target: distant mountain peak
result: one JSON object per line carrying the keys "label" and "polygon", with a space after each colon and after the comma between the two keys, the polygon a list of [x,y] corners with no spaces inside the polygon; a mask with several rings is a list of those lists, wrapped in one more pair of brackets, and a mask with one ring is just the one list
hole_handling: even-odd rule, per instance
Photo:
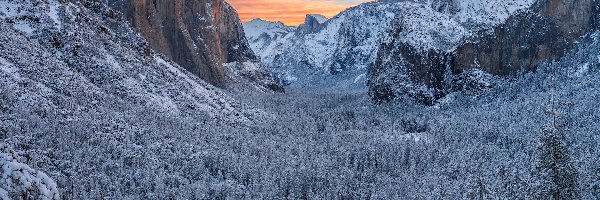
{"label": "distant mountain peak", "polygon": [[256,18],[252,20],[244,23],[243,25],[246,26],[274,26],[281,27],[288,26],[283,23],[284,22],[278,21],[273,21],[265,20],[261,18]]}
{"label": "distant mountain peak", "polygon": [[304,23],[298,26],[298,29],[296,30],[296,34],[300,35],[304,34],[308,34],[315,33],[319,31],[323,28],[323,26],[329,19],[326,17],[322,15],[318,14],[307,14]]}
{"label": "distant mountain peak", "polygon": [[322,24],[329,20],[326,16],[319,14],[307,14],[305,19],[305,23],[310,18],[312,18],[316,20],[321,24]]}

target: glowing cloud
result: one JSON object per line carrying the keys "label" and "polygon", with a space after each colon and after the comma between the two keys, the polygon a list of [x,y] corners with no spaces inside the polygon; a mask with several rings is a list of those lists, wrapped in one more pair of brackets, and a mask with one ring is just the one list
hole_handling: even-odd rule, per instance
{"label": "glowing cloud", "polygon": [[228,0],[238,12],[240,17],[243,22],[246,22],[256,18],[259,18],[270,21],[280,21],[288,25],[298,25],[304,22],[305,14],[321,14],[330,18],[349,7],[356,5],[363,2],[367,2],[369,0],[352,0],[348,1],[336,0]]}

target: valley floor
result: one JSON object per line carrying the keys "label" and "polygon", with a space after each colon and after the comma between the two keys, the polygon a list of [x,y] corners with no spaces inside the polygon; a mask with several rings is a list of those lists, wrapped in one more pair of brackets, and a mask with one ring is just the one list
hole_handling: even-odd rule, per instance
{"label": "valley floor", "polygon": [[[547,114],[550,104],[565,105],[567,101],[564,94],[547,92],[544,86],[518,86],[523,82],[540,81],[538,75],[530,75],[491,91],[488,95],[454,94],[443,103],[433,107],[428,107],[407,103],[374,105],[365,93],[329,93],[295,92],[280,94],[239,96],[235,98],[273,114],[273,120],[267,121],[252,128],[240,143],[233,145],[252,152],[250,156],[237,159],[252,159],[242,164],[248,170],[260,173],[251,180],[266,180],[255,185],[260,188],[258,193],[252,193],[251,197],[330,199],[348,198],[355,199],[469,199],[480,197],[487,199],[523,199],[538,195],[544,196],[545,188],[553,185],[544,181],[540,166],[544,161],[540,154],[543,138],[542,130],[552,121],[553,116]],[[598,154],[598,135],[594,131],[598,126],[599,115],[584,111],[588,105],[587,98],[577,98],[586,106],[575,108],[564,108],[572,131],[566,134],[564,151],[571,152],[568,166],[573,167],[576,193],[588,199],[598,194]]]}
{"label": "valley floor", "polygon": [[[57,182],[62,197],[74,199],[104,197],[143,199],[435,199],[526,199],[534,195],[548,195],[546,188],[555,187],[544,175],[542,133],[552,117],[547,115],[549,102],[559,105],[575,105],[570,108],[561,109],[569,119],[570,130],[563,139],[567,146],[559,152],[568,152],[565,160],[566,172],[574,180],[573,193],[584,199],[598,198],[599,187],[598,174],[600,113],[588,108],[597,108],[600,90],[569,95],[569,90],[558,89],[552,94],[544,84],[533,86],[520,85],[529,81],[543,82],[546,78],[530,74],[480,95],[453,94],[445,103],[432,107],[421,106],[409,102],[378,105],[373,104],[366,93],[332,93],[292,92],[284,94],[232,94],[233,98],[263,114],[251,124],[211,121],[199,122],[139,115],[139,119],[129,119],[127,123],[146,128],[141,131],[133,131],[126,127],[105,127],[111,130],[101,134],[77,134],[74,130],[85,130],[63,125],[60,131],[48,133],[65,142],[24,141],[15,136],[6,140],[31,156],[31,166],[44,171]],[[581,87],[597,88],[596,82],[579,81]]]}

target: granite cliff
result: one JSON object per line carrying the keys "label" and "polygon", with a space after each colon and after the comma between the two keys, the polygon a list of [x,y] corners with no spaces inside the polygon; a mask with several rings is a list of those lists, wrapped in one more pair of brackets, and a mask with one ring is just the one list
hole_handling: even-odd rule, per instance
{"label": "granite cliff", "polygon": [[[236,12],[233,7],[223,0],[121,0],[110,3],[111,8],[122,13],[124,18],[142,35],[153,49],[165,55],[189,71],[217,87],[230,88],[226,80],[226,71],[223,64],[230,63],[258,63],[258,59],[250,48],[243,31],[242,25]],[[274,90],[282,91],[282,88],[273,82],[270,76],[261,69],[257,69],[261,71],[254,73],[253,77],[261,76],[258,81],[259,85]]]}

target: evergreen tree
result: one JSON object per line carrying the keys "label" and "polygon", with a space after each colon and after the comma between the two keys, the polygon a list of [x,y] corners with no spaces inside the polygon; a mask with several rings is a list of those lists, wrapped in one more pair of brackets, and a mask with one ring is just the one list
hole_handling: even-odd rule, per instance
{"label": "evergreen tree", "polygon": [[595,163],[597,163],[594,173],[595,174],[594,177],[592,185],[592,193],[595,194],[595,198],[598,199],[600,199],[600,165],[598,165],[599,162],[600,164],[600,158],[597,158]]}
{"label": "evergreen tree", "polygon": [[569,121],[563,112],[555,110],[553,105],[545,111],[552,118],[551,122],[542,129],[540,137],[540,145],[538,148],[538,163],[536,163],[533,176],[535,180],[535,187],[533,191],[533,199],[551,199],[555,200],[566,199],[577,199],[579,196],[579,190],[577,180],[577,172],[570,158],[570,143],[568,137],[569,131]]}

